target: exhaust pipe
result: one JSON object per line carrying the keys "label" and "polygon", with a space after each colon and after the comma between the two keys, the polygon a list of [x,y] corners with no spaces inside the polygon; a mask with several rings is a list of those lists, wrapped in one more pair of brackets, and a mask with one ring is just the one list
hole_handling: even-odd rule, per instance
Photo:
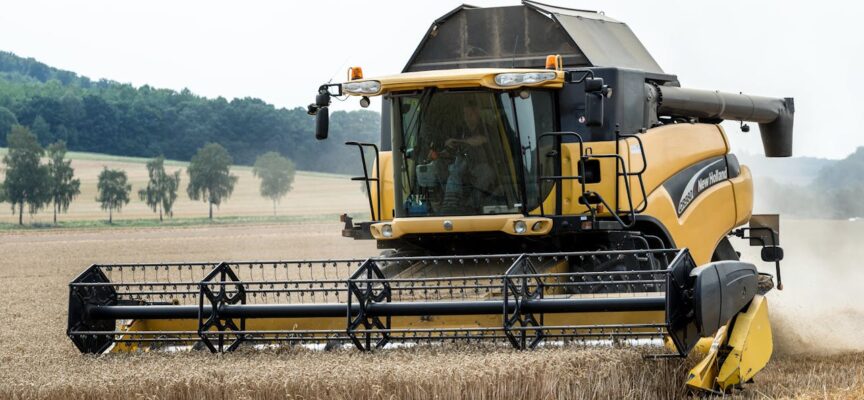
{"label": "exhaust pipe", "polygon": [[650,98],[657,98],[657,116],[677,116],[758,122],[766,157],[788,157],[792,155],[794,111],[794,98],[772,98],[705,90],[665,86],[657,86],[648,84],[646,88]]}

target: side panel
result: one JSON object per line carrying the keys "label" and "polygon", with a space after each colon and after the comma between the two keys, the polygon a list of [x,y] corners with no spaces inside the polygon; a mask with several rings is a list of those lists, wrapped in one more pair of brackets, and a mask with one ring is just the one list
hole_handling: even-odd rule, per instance
{"label": "side panel", "polygon": [[739,176],[729,179],[733,186],[736,206],[736,221],[735,226],[739,226],[747,223],[752,215],[754,193],[753,195],[753,182],[751,173],[749,168],[745,166],[741,166],[741,170]]}
{"label": "side panel", "polygon": [[[677,124],[654,128],[639,136],[641,143],[635,139],[623,139],[617,149],[629,173],[644,169],[642,154],[644,150],[647,165],[643,177],[645,193],[650,194],[679,172],[704,160],[724,156],[728,151],[728,145],[721,126],[709,124]],[[616,179],[619,208],[624,211],[629,210],[624,178],[615,178],[616,160],[612,158],[601,158],[601,179],[599,183],[586,185],[587,190],[597,192],[614,208],[616,200]],[[576,180],[567,180],[563,182],[562,199],[562,210],[564,214],[578,214],[587,212],[586,208],[577,202],[582,189]],[[570,176],[578,175],[579,143],[564,143],[562,147],[562,175]],[[605,142],[585,142],[585,153],[597,155],[605,154],[612,155],[616,154],[615,141]],[[644,202],[638,179],[631,176],[630,183],[633,206],[637,208]]]}
{"label": "side panel", "polygon": [[[749,171],[744,167],[736,178],[728,179],[728,170],[724,156],[728,153],[728,141],[720,125],[683,123],[655,128],[640,136],[648,167],[643,176],[648,198],[648,207],[643,215],[649,215],[660,221],[667,229],[677,246],[689,248],[698,266],[709,262],[717,244],[731,229],[749,220],[752,203],[752,181]],[[638,143],[635,139],[628,139],[629,145],[631,170],[635,171],[643,167]],[[633,177],[632,186],[639,185]],[[634,191],[634,197],[642,194],[638,191]]]}
{"label": "side panel", "polygon": [[[586,185],[586,190],[600,194],[610,206],[614,207],[616,199],[616,185],[615,166],[617,162],[615,158],[600,158],[601,181],[597,183]],[[576,179],[562,180],[562,214],[569,215],[587,213],[588,209],[578,201],[582,193],[580,184]],[[578,165],[580,150],[578,143],[563,143],[562,148],[562,176],[579,176]],[[606,154],[615,155],[615,141],[606,142],[585,142],[584,151],[588,154],[601,155]],[[628,158],[624,155],[626,164]]]}
{"label": "side panel", "polygon": [[[555,202],[556,196],[557,184],[553,184],[550,191],[548,196],[543,200],[542,207],[539,206],[529,212],[528,214],[533,216],[537,216],[541,215],[541,209],[545,215],[549,215],[554,213],[555,209]],[[564,188],[568,187],[567,186],[566,182]]]}
{"label": "side panel", "polygon": [[[380,214],[379,220],[392,220],[393,218],[395,193],[394,192],[392,153],[391,151],[383,151],[379,153],[379,159],[375,162],[380,165],[380,170],[383,177],[381,181],[381,207],[383,212],[379,212],[377,204],[378,195],[377,182],[372,182],[371,186],[372,190],[371,197],[376,216]],[[377,178],[377,168],[373,164],[372,175]]]}
{"label": "side panel", "polygon": [[[724,156],[729,151],[724,131],[716,124],[678,124],[654,128],[639,136],[641,143],[635,139],[624,139],[619,146],[619,152],[631,173],[643,169],[642,152],[644,151],[647,164],[643,177],[645,191],[648,195],[648,207],[642,215],[652,216],[665,226],[677,246],[689,248],[698,266],[708,262],[717,244],[739,221],[749,218],[749,210],[752,206],[752,195],[747,195],[750,182],[749,171],[744,170],[734,181],[727,181]],[[601,182],[586,188],[600,193],[613,207],[615,203],[615,159],[601,159]],[[578,181],[569,181],[563,197],[565,214],[585,212],[585,207],[575,203],[579,193]],[[577,160],[578,144],[569,143],[563,153],[562,170],[576,176],[576,167],[571,160]],[[594,154],[615,154],[615,142],[592,142],[585,145]],[[644,202],[637,177],[631,177],[630,184],[634,208]],[[623,178],[619,178],[618,194],[620,210],[628,210],[628,205]],[[682,185],[670,185],[677,193],[671,193],[665,185],[675,180],[683,180]],[[736,192],[733,188],[733,183],[740,189]]]}
{"label": "side panel", "polygon": [[649,215],[660,221],[667,229],[677,247],[681,248],[685,247],[689,249],[697,265],[702,265],[710,261],[714,250],[717,244],[735,225],[736,215],[732,184],[727,181],[712,186],[694,199],[692,203],[679,218],[671,196],[662,186],[649,195],[648,208],[642,215]]}
{"label": "side panel", "polygon": [[[704,160],[722,156],[728,153],[728,145],[723,129],[719,125],[682,123],[654,128],[639,136],[641,141],[648,167],[643,175],[643,179],[646,190],[649,194],[679,172]],[[637,171],[643,168],[639,142],[634,139],[626,139],[626,146],[620,146],[629,153],[629,171]],[[643,199],[639,190],[634,190],[634,205],[643,203]],[[638,188],[638,181],[635,177],[631,179],[631,187]]]}

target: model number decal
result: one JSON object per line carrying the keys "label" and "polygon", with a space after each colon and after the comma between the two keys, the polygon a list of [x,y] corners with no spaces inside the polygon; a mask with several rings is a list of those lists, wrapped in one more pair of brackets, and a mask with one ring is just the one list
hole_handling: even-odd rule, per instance
{"label": "model number decal", "polygon": [[669,179],[664,185],[672,198],[675,205],[678,216],[682,215],[693,201],[704,191],[716,184],[728,179],[728,170],[724,157],[709,159],[687,168]]}

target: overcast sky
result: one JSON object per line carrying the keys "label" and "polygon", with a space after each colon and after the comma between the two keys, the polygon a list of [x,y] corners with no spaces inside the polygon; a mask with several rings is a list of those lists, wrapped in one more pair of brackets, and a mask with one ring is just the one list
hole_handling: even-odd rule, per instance
{"label": "overcast sky", "polygon": [[[66,1],[20,0],[4,2],[0,16],[0,48],[90,77],[176,89],[187,88],[205,97],[257,97],[281,107],[303,106],[311,101],[319,84],[331,79],[342,80],[348,65],[362,65],[367,76],[399,72],[433,20],[462,3],[458,1],[251,1]],[[795,155],[841,158],[864,144],[864,100],[864,24],[860,2],[830,1],[810,2],[737,0],[727,1],[651,1],[547,0],[561,6],[604,11],[609,16],[627,23],[666,72],[677,74],[683,86],[780,97],[796,98]],[[726,126],[735,150],[762,154],[757,129],[741,134],[734,123]],[[483,6],[519,4],[513,0],[491,1],[481,0],[468,3]],[[358,109],[356,101],[336,104],[333,109]]]}

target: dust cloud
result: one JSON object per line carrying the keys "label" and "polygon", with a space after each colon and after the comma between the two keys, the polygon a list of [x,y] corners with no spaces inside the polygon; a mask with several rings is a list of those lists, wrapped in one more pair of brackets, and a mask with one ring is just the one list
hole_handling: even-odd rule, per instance
{"label": "dust cloud", "polygon": [[[827,353],[831,354],[864,351],[864,343],[860,336],[864,329],[864,301],[860,298],[864,291],[864,270],[861,266],[864,255],[864,221],[781,219],[781,245],[785,252],[785,258],[781,265],[784,290],[775,289],[767,294],[775,343],[775,354]],[[762,272],[774,273],[773,264],[759,262],[759,247],[748,247],[744,240],[736,240],[732,244],[742,252],[742,259],[754,261]]]}

